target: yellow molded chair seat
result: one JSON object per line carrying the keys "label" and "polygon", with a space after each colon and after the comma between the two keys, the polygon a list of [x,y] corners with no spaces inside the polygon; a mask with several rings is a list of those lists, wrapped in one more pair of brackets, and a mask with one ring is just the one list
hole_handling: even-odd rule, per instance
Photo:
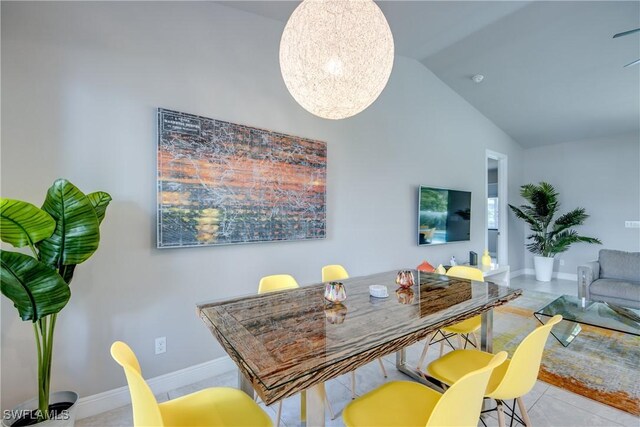
{"label": "yellow molded chair seat", "polygon": [[460,334],[465,334],[472,333],[478,331],[481,327],[481,316],[476,316],[471,318],[450,326],[444,327],[441,329],[447,333]]}
{"label": "yellow molded chair seat", "polygon": [[[481,329],[481,316],[476,316],[453,325],[442,328],[429,338],[426,342],[422,353],[419,359],[417,367],[421,370],[430,345],[436,334],[440,333],[444,336],[439,340],[440,344],[440,356],[442,356],[444,349],[444,341],[452,334],[457,334],[459,339],[458,342],[462,349],[462,335],[470,335],[475,346],[478,347],[478,340],[474,333]],[[447,271],[446,275],[450,277],[454,277],[466,279],[474,281],[484,281],[484,277],[482,271],[476,268],[467,266],[453,266]]]}
{"label": "yellow molded chair seat", "polygon": [[299,287],[299,286],[295,279],[291,275],[285,274],[276,275],[266,276],[261,279],[259,283],[258,292],[259,294],[289,289],[294,289]]}
{"label": "yellow molded chair seat", "polygon": [[210,388],[159,404],[164,426],[272,426],[271,420],[257,404],[245,393],[238,389],[225,387]]}
{"label": "yellow molded chair seat", "polygon": [[488,363],[477,370],[470,372],[453,385],[443,394],[416,382],[396,381],[387,383],[355,400],[348,405],[343,412],[343,420],[346,426],[370,427],[379,426],[400,426],[404,427],[417,426],[476,426],[480,415],[483,397],[491,371],[505,360],[507,356],[506,352],[501,352],[494,356]]}
{"label": "yellow molded chair seat", "polygon": [[[469,372],[486,365],[492,358],[494,354],[476,350],[470,349],[468,350],[455,350],[446,354],[429,365],[428,370],[429,375],[447,384],[451,384]],[[501,381],[511,361],[507,359],[505,362],[494,370],[489,380],[487,387],[487,391],[494,390]]]}
{"label": "yellow molded chair seat", "polygon": [[[537,379],[544,347],[552,327],[563,319],[561,315],[555,315],[546,324],[540,326],[526,336],[516,349],[512,357],[494,371],[488,384],[485,396],[498,400],[499,425],[505,426],[502,401],[516,399],[526,425],[531,425],[521,397],[528,393],[533,387]],[[473,349],[455,350],[432,362],[427,369],[428,374],[446,384],[454,384],[461,378],[493,357],[491,353]]]}
{"label": "yellow molded chair seat", "polygon": [[343,420],[347,426],[425,426],[432,411],[442,394],[419,383],[406,381],[395,381],[387,383],[355,400],[343,410]]}
{"label": "yellow molded chair seat", "polygon": [[344,267],[340,265],[327,265],[322,268],[322,282],[327,282],[336,281],[349,278],[348,273]]}
{"label": "yellow molded chair seat", "polygon": [[271,419],[249,396],[237,389],[224,387],[205,389],[182,397],[158,404],[151,390],[142,376],[139,363],[135,355],[128,345],[123,342],[117,341],[111,347],[111,354],[115,361],[123,367],[126,375],[132,402],[134,423],[135,427],[150,426],[244,426],[251,427],[272,426]]}

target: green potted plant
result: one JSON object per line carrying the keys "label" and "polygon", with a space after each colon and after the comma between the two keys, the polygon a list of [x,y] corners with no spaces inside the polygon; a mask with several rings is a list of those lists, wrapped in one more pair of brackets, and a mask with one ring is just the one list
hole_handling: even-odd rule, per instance
{"label": "green potted plant", "polygon": [[560,206],[557,193],[551,184],[544,182],[537,184],[528,184],[521,186],[521,196],[530,204],[517,207],[510,204],[509,206],[516,216],[527,223],[532,233],[526,237],[532,241],[526,245],[528,250],[534,254],[534,263],[536,280],[549,282],[551,279],[555,254],[567,251],[572,244],[579,242],[601,244],[600,239],[582,236],[572,228],[583,224],[588,217],[584,208],[577,208],[560,216],[554,220]]}
{"label": "green potted plant", "polygon": [[58,313],[65,307],[71,295],[69,287],[77,264],[84,262],[97,250],[100,239],[99,226],[102,221],[111,198],[109,194],[100,191],[86,195],[66,179],[57,179],[48,190],[43,206],[39,208],[27,202],[0,197],[0,239],[17,248],[25,248],[29,253],[1,251],[1,293],[12,301],[23,321],[32,322],[35,337],[38,363],[38,397],[22,404],[3,417],[3,425],[13,427],[38,423],[42,426],[74,425],[75,407],[78,397],[75,392],[60,392],[50,395],[51,368],[54,332]]}

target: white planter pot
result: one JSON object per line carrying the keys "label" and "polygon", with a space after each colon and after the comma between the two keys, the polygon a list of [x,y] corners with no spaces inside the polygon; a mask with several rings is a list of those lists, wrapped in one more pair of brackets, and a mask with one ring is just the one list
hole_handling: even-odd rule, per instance
{"label": "white planter pot", "polygon": [[534,262],[536,281],[548,282],[551,280],[552,276],[554,262],[554,258],[550,257],[534,256]]}
{"label": "white planter pot", "polygon": [[[59,392],[51,393],[49,401],[50,405],[66,402],[71,402],[72,404],[65,412],[61,414],[55,419],[50,419],[40,423],[34,424],[34,426],[41,427],[73,427],[75,423],[75,419],[77,410],[78,394],[70,391]],[[38,398],[33,398],[19,405],[12,410],[7,411],[3,414],[2,427],[12,427],[17,420],[31,411],[37,410],[38,406]]]}

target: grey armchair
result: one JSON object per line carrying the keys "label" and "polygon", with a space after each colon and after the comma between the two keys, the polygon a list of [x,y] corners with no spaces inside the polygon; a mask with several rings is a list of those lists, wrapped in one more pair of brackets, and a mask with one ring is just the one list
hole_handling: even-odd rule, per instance
{"label": "grey armchair", "polygon": [[589,300],[609,302],[632,308],[640,308],[640,252],[630,252],[602,249],[599,253],[598,260],[587,263],[578,267],[578,296]]}

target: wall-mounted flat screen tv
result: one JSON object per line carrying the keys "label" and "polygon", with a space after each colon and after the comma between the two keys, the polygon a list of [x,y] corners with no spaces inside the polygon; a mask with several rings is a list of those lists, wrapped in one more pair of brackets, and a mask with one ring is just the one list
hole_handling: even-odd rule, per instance
{"label": "wall-mounted flat screen tv", "polygon": [[471,208],[471,192],[421,186],[419,190],[418,235],[418,245],[431,245],[470,240]]}

